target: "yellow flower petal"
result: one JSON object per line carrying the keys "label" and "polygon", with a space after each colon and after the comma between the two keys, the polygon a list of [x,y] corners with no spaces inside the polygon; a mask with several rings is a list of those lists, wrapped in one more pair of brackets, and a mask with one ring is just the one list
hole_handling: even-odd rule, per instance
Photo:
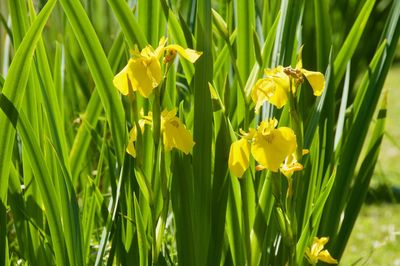
{"label": "yellow flower petal", "polygon": [[280,170],[286,177],[291,177],[295,171],[300,171],[304,169],[303,165],[298,162],[295,157],[294,154],[290,154],[290,155],[286,157],[285,162],[281,167]]}
{"label": "yellow flower petal", "polygon": [[250,148],[250,144],[247,139],[243,138],[241,138],[241,139],[232,143],[230,149],[228,165],[230,170],[234,176],[241,177],[249,166]]}
{"label": "yellow flower petal", "polygon": [[311,247],[311,250],[308,246],[306,249],[306,257],[308,261],[312,264],[317,264],[318,260],[331,264],[337,264],[338,262],[336,259],[332,258],[330,254],[327,250],[323,250],[325,244],[328,242],[329,238],[327,237],[323,237],[319,238],[315,237],[313,243]]}
{"label": "yellow flower petal", "polygon": [[128,77],[131,82],[133,90],[138,90],[143,97],[148,98],[151,93],[161,80],[162,77],[160,64],[156,61],[152,62],[153,61],[147,62],[146,58],[138,58],[129,60],[128,65]]}
{"label": "yellow flower petal", "polygon": [[282,127],[277,129],[273,128],[276,120],[272,120],[268,121],[263,121],[258,128],[252,143],[251,152],[256,161],[266,168],[274,172],[277,172],[280,166],[287,156],[291,154],[295,151],[297,145],[296,141],[296,137],[292,129],[286,127]]}
{"label": "yellow flower petal", "polygon": [[202,55],[202,52],[199,52],[192,49],[186,48],[186,49],[176,44],[172,44],[167,46],[164,48],[168,50],[171,49],[177,51],[180,56],[181,56],[190,62],[193,63]]}
{"label": "yellow flower petal", "polygon": [[134,142],[136,141],[137,135],[137,130],[135,125],[131,130],[129,135],[129,139],[128,144],[126,149],[127,153],[131,155],[132,157],[136,158],[136,151]]}
{"label": "yellow flower petal", "polygon": [[255,112],[258,113],[259,109],[266,100],[280,109],[287,103],[288,99],[287,93],[286,89],[281,86],[280,87],[280,83],[276,83],[272,78],[265,78],[257,81],[254,87],[253,87],[251,96],[253,101],[256,103]]}
{"label": "yellow flower petal", "polygon": [[328,251],[329,250],[323,250],[323,251],[319,253],[318,259],[321,261],[331,264],[336,264],[339,262],[336,259],[332,258],[332,257]]}
{"label": "yellow flower petal", "polygon": [[325,84],[325,79],[323,74],[319,72],[304,70],[306,69],[301,69],[301,71],[308,81],[312,88],[313,92],[315,96],[319,96],[322,94]]}
{"label": "yellow flower petal", "polygon": [[285,74],[283,66],[278,66],[278,67],[271,69],[266,69],[265,72],[266,77],[268,77],[272,78],[274,82],[278,85],[284,90],[288,92],[289,92],[290,84],[290,80],[287,74]]}
{"label": "yellow flower petal", "polygon": [[158,60],[159,59],[153,58],[148,62],[147,68],[148,70],[148,75],[151,79],[153,88],[157,87],[161,81],[162,79],[162,73],[161,66]]}
{"label": "yellow flower petal", "polygon": [[127,95],[129,92],[129,86],[128,81],[129,83],[128,77],[128,73],[127,71],[128,67],[126,66],[114,77],[113,82],[114,86],[124,95]]}
{"label": "yellow flower petal", "polygon": [[164,145],[166,150],[169,151],[173,148],[176,148],[187,154],[190,152],[195,143],[194,142],[190,133],[186,128],[184,124],[175,116],[177,110],[175,109],[171,111],[164,110],[161,115],[163,117],[161,118],[163,137]]}

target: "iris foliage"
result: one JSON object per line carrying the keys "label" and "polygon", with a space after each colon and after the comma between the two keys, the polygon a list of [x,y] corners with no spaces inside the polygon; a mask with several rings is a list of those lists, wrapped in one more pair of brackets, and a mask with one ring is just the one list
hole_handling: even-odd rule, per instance
{"label": "iris foliage", "polygon": [[291,0],[271,1],[249,0],[133,0],[82,1],[76,0],[1,0],[0,58],[0,264],[60,265],[315,265],[320,261],[334,264],[340,260],[367,191],[378,156],[385,125],[387,93],[381,90],[394,56],[400,32],[400,0]]}

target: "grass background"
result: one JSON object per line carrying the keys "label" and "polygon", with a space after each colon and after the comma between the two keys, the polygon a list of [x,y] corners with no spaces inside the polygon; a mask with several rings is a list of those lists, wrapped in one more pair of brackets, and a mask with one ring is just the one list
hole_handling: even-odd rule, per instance
{"label": "grass background", "polygon": [[[340,265],[400,265],[400,202],[396,203],[383,203],[365,204],[362,209],[356,223]],[[400,187],[400,166],[399,162],[400,154],[400,128],[399,124],[400,110],[400,64],[398,61],[391,69],[385,83],[384,89],[388,91],[388,112],[386,128],[386,136],[383,141],[380,155],[371,184],[371,188],[376,189],[379,187]]]}

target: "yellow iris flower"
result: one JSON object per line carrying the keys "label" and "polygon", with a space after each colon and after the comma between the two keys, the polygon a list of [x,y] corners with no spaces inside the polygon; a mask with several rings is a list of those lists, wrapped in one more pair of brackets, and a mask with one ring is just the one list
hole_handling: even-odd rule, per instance
{"label": "yellow iris flower", "polygon": [[332,257],[328,251],[329,250],[323,249],[325,244],[329,241],[329,237],[323,237],[319,238],[315,237],[312,245],[311,248],[307,247],[305,253],[306,253],[306,257],[309,262],[314,265],[318,263],[318,261],[322,261],[326,263],[333,264],[337,264],[338,262],[336,259],[332,258]]}
{"label": "yellow iris flower", "polygon": [[256,104],[255,111],[258,112],[263,103],[267,101],[280,109],[288,102],[288,94],[290,91],[290,76],[293,77],[296,83],[292,85],[292,91],[294,94],[296,87],[295,85],[303,82],[303,77],[305,77],[309,83],[315,96],[319,96],[322,94],[325,84],[325,79],[323,74],[319,72],[303,69],[302,64],[301,52],[300,50],[298,62],[295,69],[288,67],[279,66],[275,68],[265,70],[265,78],[259,79],[252,89],[251,95],[252,99]]}
{"label": "yellow iris flower", "polygon": [[163,136],[163,140],[165,149],[169,152],[172,148],[176,148],[187,154],[190,152],[195,143],[193,140],[191,135],[189,131],[186,127],[179,119],[176,115],[176,108],[170,111],[166,109],[161,113],[161,129]]}
{"label": "yellow iris flower", "polygon": [[295,152],[297,146],[296,137],[292,129],[285,127],[276,128],[277,124],[277,119],[272,119],[268,121],[262,121],[258,127],[253,139],[251,150],[252,155],[256,161],[266,168],[274,172],[277,172],[283,161],[290,155]]}
{"label": "yellow iris flower", "polygon": [[253,87],[251,95],[252,99],[256,104],[255,110],[257,113],[264,102],[267,101],[274,105],[278,108],[282,108],[286,103],[288,101],[289,79],[283,71],[283,67],[279,67],[272,70],[265,70],[266,78],[260,79],[256,83],[254,87]]}
{"label": "yellow iris flower", "polygon": [[127,95],[129,92],[129,84],[133,91],[138,91],[143,97],[148,98],[152,92],[160,83],[162,79],[162,71],[160,63],[160,59],[164,52],[167,51],[164,61],[166,63],[172,61],[177,53],[187,60],[193,63],[199,58],[202,53],[191,49],[185,49],[178,45],[174,44],[165,46],[167,40],[163,37],[160,41],[158,46],[155,50],[150,46],[145,47],[141,52],[135,51],[132,52],[133,56],[128,62],[128,64],[114,77],[113,81],[114,85],[123,95]]}
{"label": "yellow iris flower", "polygon": [[271,119],[268,121],[262,121],[257,130],[251,129],[249,133],[243,135],[241,139],[232,143],[229,156],[228,166],[234,176],[241,177],[249,166],[250,153],[260,165],[257,169],[267,169],[274,172],[277,172],[284,160],[295,152],[297,146],[296,137],[292,129],[285,127],[276,128],[277,124],[277,119]]}
{"label": "yellow iris flower", "polygon": [[287,157],[286,158],[284,164],[280,167],[280,171],[287,177],[290,178],[293,174],[294,172],[303,170],[303,165],[299,163],[296,159],[294,154],[292,154]]}
{"label": "yellow iris flower", "polygon": [[[176,148],[187,154],[190,152],[195,143],[192,138],[190,133],[176,115],[177,110],[175,108],[169,112],[166,108],[161,114],[161,131],[163,135],[164,145],[165,149],[169,152],[172,148]],[[135,144],[137,137],[137,130],[135,126],[130,131],[128,144],[126,149],[127,153],[136,158],[136,151]],[[148,125],[152,126],[153,117],[152,116],[152,112],[149,112],[147,116],[142,115],[142,119],[139,120],[139,126],[143,135],[144,132],[144,126]]]}

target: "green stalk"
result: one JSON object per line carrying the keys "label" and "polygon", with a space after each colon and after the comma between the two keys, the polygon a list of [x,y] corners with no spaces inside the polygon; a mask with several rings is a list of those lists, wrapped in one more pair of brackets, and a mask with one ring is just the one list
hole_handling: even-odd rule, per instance
{"label": "green stalk", "polygon": [[196,36],[197,43],[196,50],[204,52],[195,65],[194,90],[194,140],[196,144],[193,149],[193,166],[194,204],[192,208],[194,236],[195,254],[195,265],[205,265],[207,260],[211,228],[211,203],[210,199],[211,191],[211,157],[212,125],[212,109],[210,92],[208,89],[208,83],[212,81],[213,66],[212,51],[211,47],[212,43],[211,10],[211,0],[197,1],[197,9]]}

